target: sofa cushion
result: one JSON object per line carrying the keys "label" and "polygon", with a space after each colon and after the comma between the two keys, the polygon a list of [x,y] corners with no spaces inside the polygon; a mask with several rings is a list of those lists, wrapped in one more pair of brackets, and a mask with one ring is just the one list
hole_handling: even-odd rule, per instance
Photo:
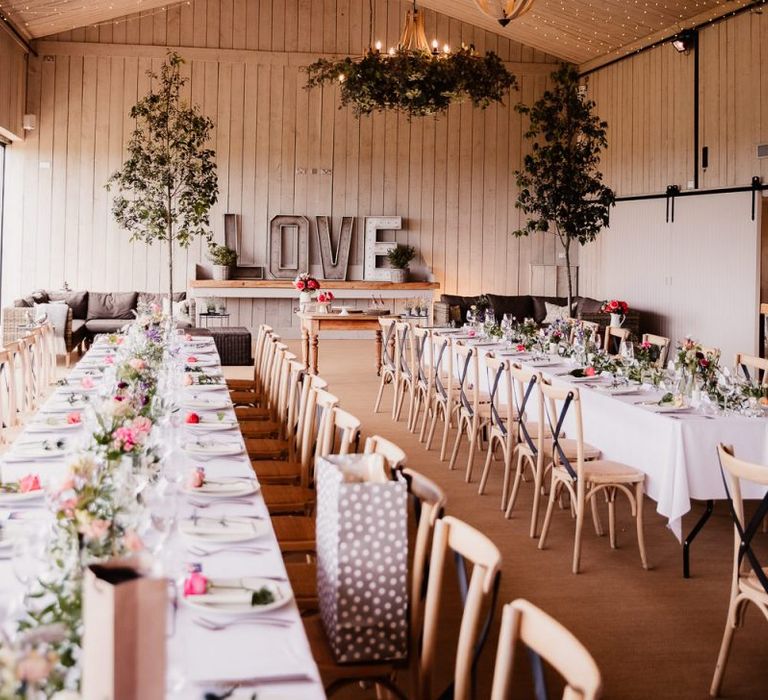
{"label": "sofa cushion", "polygon": [[127,324],[127,319],[103,319],[92,319],[85,322],[85,327],[89,334],[108,333],[113,333],[118,331]]}
{"label": "sofa cushion", "polygon": [[[153,292],[139,292],[137,303],[142,305],[151,304],[155,304],[162,306],[163,299],[167,298],[167,293]],[[187,295],[186,292],[175,292],[173,295],[173,300],[177,302],[185,300]]]}
{"label": "sofa cushion", "polygon": [[88,307],[89,291],[61,292],[57,291],[48,292],[49,301],[54,302],[65,302],[73,309],[73,319],[86,319]]}
{"label": "sofa cushion", "polygon": [[33,291],[32,293],[22,298],[14,300],[14,307],[19,308],[28,308],[33,307],[37,304],[45,304],[50,301],[48,292],[42,289]]}
{"label": "sofa cushion", "polygon": [[89,321],[97,319],[123,319],[132,320],[135,316],[133,312],[137,305],[138,293],[134,292],[122,293],[103,293],[91,292],[89,297],[87,319]]}
{"label": "sofa cushion", "polygon": [[517,319],[521,321],[527,318],[533,317],[533,304],[529,295],[510,296],[491,294],[487,294],[488,298],[499,322],[504,314],[509,314]]}
{"label": "sofa cushion", "polygon": [[533,318],[539,324],[543,322],[547,315],[545,303],[546,302],[560,306],[567,306],[567,297],[556,297],[532,296],[531,298],[533,309]]}
{"label": "sofa cushion", "polygon": [[[458,307],[460,314],[459,324],[464,323],[466,319],[466,314],[471,305],[477,304],[480,297],[476,296],[466,296],[443,294],[441,296],[441,302],[449,305],[449,307]],[[451,312],[451,320],[458,320],[454,318],[456,314],[455,310]]]}
{"label": "sofa cushion", "polygon": [[600,313],[601,307],[603,302],[598,300],[587,297],[580,297],[578,296],[574,298],[576,302],[576,316],[578,317],[583,313],[591,314],[594,313]]}

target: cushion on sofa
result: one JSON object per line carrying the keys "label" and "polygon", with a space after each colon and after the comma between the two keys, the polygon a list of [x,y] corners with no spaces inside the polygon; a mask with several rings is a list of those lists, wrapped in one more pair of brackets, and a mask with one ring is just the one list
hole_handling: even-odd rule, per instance
{"label": "cushion on sofa", "polygon": [[599,313],[603,302],[587,297],[580,297],[578,296],[574,298],[576,302],[576,316],[578,317],[583,313]]}
{"label": "cushion on sofa", "polygon": [[[479,296],[463,296],[457,295],[441,294],[441,301],[451,307],[458,307],[458,314],[455,308],[451,312],[451,320],[456,321],[460,324],[464,323],[466,319],[466,312],[470,307],[478,302]],[[455,318],[460,314],[460,319]]]}
{"label": "cushion on sofa", "polygon": [[567,306],[567,298],[563,297],[555,297],[535,296],[534,294],[531,298],[533,309],[533,318],[539,324],[543,322],[547,315],[547,312],[545,304],[546,302],[560,306]]}
{"label": "cushion on sofa", "polygon": [[[139,292],[137,303],[140,304],[156,304],[160,306],[162,305],[164,299],[168,297],[167,293],[156,292]],[[174,292],[173,299],[177,303],[186,299],[186,292]]]}
{"label": "cushion on sofa", "polygon": [[36,290],[22,298],[14,300],[14,307],[19,308],[28,308],[33,307],[37,304],[45,304],[50,301],[48,291],[40,289],[42,290]]}
{"label": "cushion on sofa", "polygon": [[138,292],[116,293],[105,293],[91,292],[89,297],[87,319],[89,321],[97,319],[121,319],[130,320],[135,317],[133,312],[137,307]]}
{"label": "cushion on sofa", "polygon": [[48,293],[49,301],[54,302],[65,302],[73,309],[73,319],[86,319],[89,302],[89,291],[76,291],[70,292],[52,291]]}
{"label": "cushion on sofa", "polygon": [[85,328],[89,334],[108,333],[113,333],[118,331],[128,323],[127,319],[110,319],[102,318],[100,319],[92,319],[85,322]]}
{"label": "cushion on sofa", "polygon": [[488,298],[499,322],[504,314],[509,314],[517,319],[521,321],[527,318],[533,317],[533,304],[529,295],[511,296],[492,294],[487,294]]}

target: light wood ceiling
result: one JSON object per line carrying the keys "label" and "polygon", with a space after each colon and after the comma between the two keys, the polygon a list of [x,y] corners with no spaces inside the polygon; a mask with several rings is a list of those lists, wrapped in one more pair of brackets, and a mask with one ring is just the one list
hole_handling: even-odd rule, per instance
{"label": "light wood ceiling", "polygon": [[[529,13],[504,28],[479,10],[474,0],[418,0],[418,4],[507,37],[562,58],[588,67],[632,51],[643,45],[666,37],[682,29],[723,15],[745,5],[753,4],[753,0],[537,0]],[[109,21],[136,12],[163,12],[162,8],[179,3],[169,0],[0,0],[0,10],[29,38],[36,38],[82,26]]]}

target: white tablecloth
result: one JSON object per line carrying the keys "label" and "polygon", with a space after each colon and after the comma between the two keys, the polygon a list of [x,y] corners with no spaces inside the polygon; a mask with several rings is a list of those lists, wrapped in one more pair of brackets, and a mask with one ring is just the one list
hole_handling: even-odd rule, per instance
{"label": "white tablecloth", "polygon": [[[209,681],[225,683],[229,681],[252,680],[265,676],[306,674],[311,680],[306,682],[274,683],[258,686],[260,698],[279,697],[313,700],[325,696],[297,608],[294,602],[270,613],[270,617],[281,617],[294,623],[287,628],[270,626],[242,625],[219,631],[209,631],[193,623],[192,616],[184,605],[180,605],[176,620],[176,628],[168,641],[169,668],[179,667],[188,682],[185,690],[174,697],[199,700],[207,686],[198,682]],[[268,534],[257,543],[270,551],[264,554],[224,553],[212,555],[201,560],[207,577],[269,576],[285,578],[286,572],[275,534],[270,526]],[[31,472],[39,474],[43,481],[59,478],[66,472],[66,459],[29,463],[2,461],[0,471],[3,480],[14,480]],[[236,457],[213,460],[203,463],[209,477],[234,476],[254,476],[247,454]],[[205,515],[246,513],[261,515],[269,522],[268,511],[261,494],[256,494],[248,505],[218,505],[207,508]],[[0,561],[0,597],[12,595],[20,588],[13,574],[10,561]],[[35,433],[35,437],[77,439],[71,430],[64,435]],[[199,463],[183,453],[179,458],[185,460],[190,470]],[[205,392],[212,396],[227,396],[226,386],[219,391]],[[183,547],[178,535],[166,548]],[[180,509],[180,517],[190,510],[186,500]],[[220,433],[232,440],[240,431]],[[34,517],[35,513],[28,510],[20,514],[24,517]],[[234,420],[234,411],[230,408],[228,416]],[[191,562],[195,555],[187,554]]]}
{"label": "white tablecloth", "polygon": [[[707,418],[700,414],[678,414],[674,417],[656,413],[636,404],[640,400],[659,398],[662,393],[654,390],[628,396],[611,396],[574,382],[580,389],[582,401],[584,440],[601,450],[603,458],[624,463],[640,470],[647,475],[645,485],[646,493],[657,502],[657,512],[667,518],[668,526],[678,539],[682,542],[682,518],[691,508],[691,500],[725,499],[725,495],[716,448],[719,442],[733,445],[738,456],[747,460],[768,465],[768,419],[737,416],[720,416]],[[539,369],[543,374],[563,383],[568,379],[556,375],[571,368],[564,363]],[[744,498],[761,498],[766,490],[751,483],[744,483],[743,491]],[[493,380],[485,371],[481,358],[480,387],[487,392]],[[526,411],[529,417],[536,415],[538,398],[534,391]],[[575,425],[572,410],[563,427],[567,435],[572,436]],[[479,345],[480,355],[501,348]],[[525,359],[511,359],[524,365]],[[506,398],[500,387],[499,397]]]}

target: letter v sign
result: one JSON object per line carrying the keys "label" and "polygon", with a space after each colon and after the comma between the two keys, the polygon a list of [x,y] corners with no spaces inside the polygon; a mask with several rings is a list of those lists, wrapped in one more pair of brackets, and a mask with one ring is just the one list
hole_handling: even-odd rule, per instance
{"label": "letter v sign", "polygon": [[343,216],[338,244],[334,253],[331,234],[330,216],[316,216],[318,238],[324,279],[329,280],[346,280],[354,222],[354,217]]}

